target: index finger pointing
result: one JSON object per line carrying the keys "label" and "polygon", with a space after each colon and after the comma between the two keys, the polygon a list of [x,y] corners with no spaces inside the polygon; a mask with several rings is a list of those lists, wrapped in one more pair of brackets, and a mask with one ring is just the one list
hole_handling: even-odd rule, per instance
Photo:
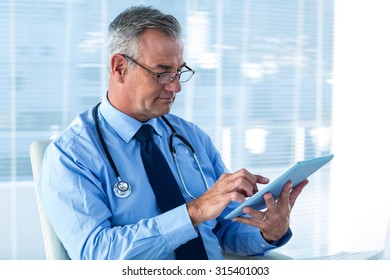
{"label": "index finger pointing", "polygon": [[255,175],[257,179],[257,183],[264,184],[268,184],[269,182],[269,178],[259,175]]}

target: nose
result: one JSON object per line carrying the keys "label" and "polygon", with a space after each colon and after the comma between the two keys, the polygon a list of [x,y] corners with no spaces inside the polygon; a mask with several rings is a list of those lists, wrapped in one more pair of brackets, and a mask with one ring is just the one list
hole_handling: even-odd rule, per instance
{"label": "nose", "polygon": [[169,91],[171,91],[177,93],[181,91],[181,84],[179,80],[179,78],[177,75],[174,80],[170,83],[165,85],[165,89]]}

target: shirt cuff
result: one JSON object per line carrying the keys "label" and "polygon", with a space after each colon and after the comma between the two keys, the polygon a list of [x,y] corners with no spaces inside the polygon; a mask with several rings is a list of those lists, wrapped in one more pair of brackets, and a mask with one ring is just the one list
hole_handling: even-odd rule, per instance
{"label": "shirt cuff", "polygon": [[251,255],[252,256],[263,256],[273,249],[280,247],[284,245],[290,240],[292,236],[292,232],[290,228],[289,228],[285,235],[280,239],[277,241],[273,242],[270,244],[264,240],[264,239],[261,233],[260,234],[260,245],[262,249],[263,252],[259,254]]}
{"label": "shirt cuff", "polygon": [[171,251],[175,250],[176,248],[190,240],[196,238],[198,235],[196,230],[192,224],[191,220],[188,214],[186,204],[182,205],[164,213],[158,216],[157,217],[157,222],[159,226],[161,232],[167,243],[167,245]]}

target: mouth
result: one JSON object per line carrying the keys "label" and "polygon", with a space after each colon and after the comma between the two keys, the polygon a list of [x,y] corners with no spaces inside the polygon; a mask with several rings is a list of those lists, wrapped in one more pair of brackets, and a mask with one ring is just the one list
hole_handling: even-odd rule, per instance
{"label": "mouth", "polygon": [[159,99],[165,103],[173,103],[175,99],[175,98],[170,96],[168,97],[159,97]]}

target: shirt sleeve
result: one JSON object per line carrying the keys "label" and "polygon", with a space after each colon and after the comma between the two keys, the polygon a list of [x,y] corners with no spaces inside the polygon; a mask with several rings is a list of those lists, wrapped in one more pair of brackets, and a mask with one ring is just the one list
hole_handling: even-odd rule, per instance
{"label": "shirt sleeve", "polygon": [[[119,226],[113,226],[111,222],[112,215],[106,195],[95,173],[93,163],[88,163],[87,159],[93,159],[98,156],[86,146],[84,151],[76,145],[71,145],[60,139],[48,147],[43,164],[38,192],[44,208],[57,234],[72,259],[174,259],[174,250],[183,243],[196,237],[197,233],[192,225],[185,204],[160,215],[154,215],[131,224]],[[129,205],[129,211],[134,210]]]}

